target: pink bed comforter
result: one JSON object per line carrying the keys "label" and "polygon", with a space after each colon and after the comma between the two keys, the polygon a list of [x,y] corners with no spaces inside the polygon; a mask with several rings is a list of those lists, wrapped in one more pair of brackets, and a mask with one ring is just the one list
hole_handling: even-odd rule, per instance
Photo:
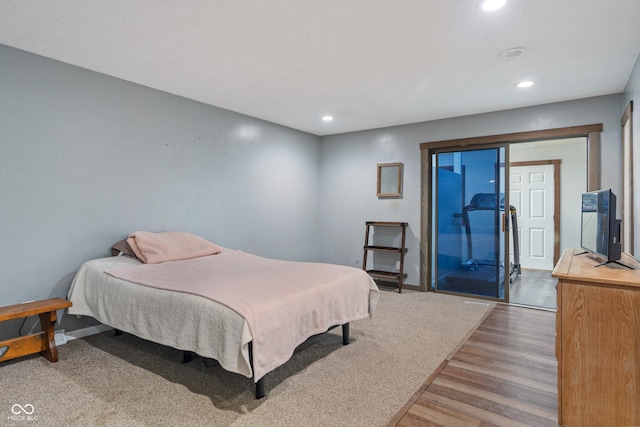
{"label": "pink bed comforter", "polygon": [[246,319],[251,332],[253,345],[253,375],[256,382],[269,372],[287,361],[297,346],[313,335],[324,332],[332,326],[365,318],[373,313],[378,299],[378,287],[366,272],[356,268],[332,264],[293,262],[269,259],[237,251],[226,250],[219,254],[186,260],[168,262],[160,264],[146,264],[107,270],[106,274],[146,286],[198,295],[226,305]]}

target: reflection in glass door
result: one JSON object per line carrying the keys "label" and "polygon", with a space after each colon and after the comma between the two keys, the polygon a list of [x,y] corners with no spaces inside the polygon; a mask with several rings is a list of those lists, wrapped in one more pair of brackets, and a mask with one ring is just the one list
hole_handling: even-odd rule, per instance
{"label": "reflection in glass door", "polygon": [[505,214],[505,204],[509,202],[505,198],[505,166],[506,146],[493,148],[456,151],[437,151],[432,158],[433,172],[432,181],[433,213],[432,232],[434,246],[432,253],[436,255],[432,261],[433,285],[436,291],[466,294],[500,300],[507,300],[509,273],[504,267],[510,263],[507,258],[505,230],[508,226],[509,211]]}

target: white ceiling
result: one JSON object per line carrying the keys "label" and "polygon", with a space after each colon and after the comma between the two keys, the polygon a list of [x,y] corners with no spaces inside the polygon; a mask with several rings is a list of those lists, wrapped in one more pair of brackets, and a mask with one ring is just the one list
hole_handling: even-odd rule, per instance
{"label": "white ceiling", "polygon": [[[508,0],[505,8],[489,13],[479,9],[479,0],[327,0],[323,1],[299,0],[0,0],[0,43],[167,92],[319,135],[327,135],[623,92],[640,51],[640,0]],[[498,53],[512,47],[526,47],[527,53],[519,58],[501,59]],[[524,78],[537,82],[534,87],[518,91],[513,85]],[[326,113],[336,117],[330,124],[320,120]]]}

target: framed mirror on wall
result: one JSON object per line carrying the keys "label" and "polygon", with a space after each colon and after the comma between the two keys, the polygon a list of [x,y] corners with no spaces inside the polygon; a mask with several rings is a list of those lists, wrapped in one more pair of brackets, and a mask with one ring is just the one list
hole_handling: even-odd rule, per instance
{"label": "framed mirror on wall", "polygon": [[403,163],[397,162],[393,163],[381,163],[377,165],[377,195],[379,198],[392,197],[402,197],[402,183]]}
{"label": "framed mirror on wall", "polygon": [[626,108],[621,120],[622,152],[622,183],[623,187],[622,202],[622,250],[631,256],[635,256],[634,249],[634,214],[633,209],[634,203],[633,196],[634,192],[633,183],[633,154],[632,150],[633,144],[632,121],[633,103],[631,100]]}

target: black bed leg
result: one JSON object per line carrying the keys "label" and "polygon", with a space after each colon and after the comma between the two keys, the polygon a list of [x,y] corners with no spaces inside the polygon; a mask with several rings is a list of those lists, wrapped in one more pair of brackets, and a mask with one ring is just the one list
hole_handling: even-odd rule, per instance
{"label": "black bed leg", "polygon": [[[264,377],[255,382],[255,399],[261,399],[265,397],[265,388]],[[253,346],[251,341],[248,344],[249,355],[249,359],[251,367],[254,372],[253,355]]]}
{"label": "black bed leg", "polygon": [[343,346],[344,345],[348,345],[349,343],[349,323],[346,323],[342,325]]}
{"label": "black bed leg", "polygon": [[183,351],[183,363],[188,363],[192,361],[192,359],[193,353],[190,351]]}
{"label": "black bed leg", "polygon": [[265,397],[265,390],[264,377],[263,377],[255,383],[255,395],[256,399],[260,399],[264,397]]}
{"label": "black bed leg", "polygon": [[114,334],[115,336],[119,336],[123,334],[123,332],[122,331],[118,329],[114,329]]}

